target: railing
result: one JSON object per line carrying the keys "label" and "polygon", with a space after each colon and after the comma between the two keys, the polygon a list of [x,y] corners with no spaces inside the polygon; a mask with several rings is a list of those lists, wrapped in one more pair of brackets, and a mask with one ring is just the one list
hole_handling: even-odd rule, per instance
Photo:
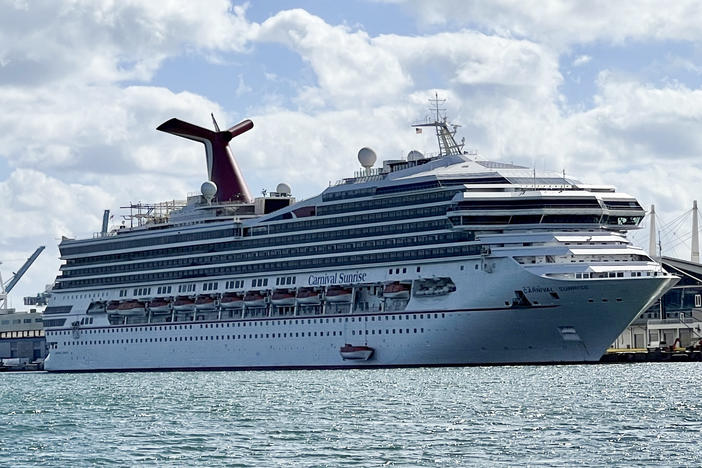
{"label": "railing", "polygon": [[700,322],[697,319],[689,317],[685,317],[683,318],[657,319],[649,319],[647,322],[648,325],[656,325],[677,324],[690,324]]}

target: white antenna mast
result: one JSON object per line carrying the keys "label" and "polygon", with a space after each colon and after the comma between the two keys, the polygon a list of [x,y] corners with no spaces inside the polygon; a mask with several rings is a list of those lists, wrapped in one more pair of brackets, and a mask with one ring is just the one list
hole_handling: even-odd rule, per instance
{"label": "white antenna mast", "polygon": [[691,262],[699,263],[700,258],[699,241],[698,215],[697,200],[693,200],[692,217],[692,223],[691,256]]}
{"label": "white antenna mast", "polygon": [[656,232],[655,211],[655,207],[652,203],[650,213],[650,220],[649,243],[649,255],[653,257],[656,256]]}

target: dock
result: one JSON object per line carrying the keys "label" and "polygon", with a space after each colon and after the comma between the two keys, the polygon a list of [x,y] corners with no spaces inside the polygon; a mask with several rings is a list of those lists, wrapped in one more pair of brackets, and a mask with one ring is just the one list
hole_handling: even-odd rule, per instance
{"label": "dock", "polygon": [[702,348],[697,346],[684,348],[683,347],[667,348],[609,348],[599,361],[602,363],[650,362],[674,362],[697,361],[702,361]]}

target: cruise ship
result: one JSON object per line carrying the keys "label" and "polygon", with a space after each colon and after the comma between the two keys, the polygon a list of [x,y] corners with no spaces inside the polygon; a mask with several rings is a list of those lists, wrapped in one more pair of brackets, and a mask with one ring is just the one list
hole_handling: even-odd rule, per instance
{"label": "cruise ship", "polygon": [[181,202],[131,206],[129,223],[86,239],[63,239],[59,246],[62,262],[43,321],[49,350],[44,369],[56,372],[152,370],[281,369],[437,366],[536,363],[595,362],[628,324],[679,279],[626,239],[627,231],[637,228],[645,212],[635,198],[609,186],[584,184],[561,173],[537,173],[531,168],[483,159],[455,140],[456,128],[440,115],[437,103],[436,116],[414,128],[435,133],[440,151],[432,156],[412,151],[404,158],[384,161],[376,167],[376,155],[369,147],[359,151],[360,170],[313,197],[297,202],[286,184],[279,184],[275,191],[253,199],[229,146],[230,140],[254,126],[249,119],[227,130],[202,128],[173,118],[157,129],[204,144],[209,178],[198,193]]}

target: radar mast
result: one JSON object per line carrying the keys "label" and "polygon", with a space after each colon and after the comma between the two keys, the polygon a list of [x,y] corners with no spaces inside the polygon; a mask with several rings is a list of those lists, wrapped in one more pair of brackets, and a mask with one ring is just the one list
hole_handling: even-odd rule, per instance
{"label": "radar mast", "polygon": [[452,124],[448,123],[445,113],[446,109],[441,107],[446,101],[446,99],[439,99],[437,91],[434,98],[428,101],[433,105],[429,109],[433,114],[433,122],[411,125],[416,128],[423,127],[434,127],[439,147],[439,156],[458,155],[463,154],[464,140],[462,140],[460,144],[456,142],[454,136],[457,130],[460,125]]}

